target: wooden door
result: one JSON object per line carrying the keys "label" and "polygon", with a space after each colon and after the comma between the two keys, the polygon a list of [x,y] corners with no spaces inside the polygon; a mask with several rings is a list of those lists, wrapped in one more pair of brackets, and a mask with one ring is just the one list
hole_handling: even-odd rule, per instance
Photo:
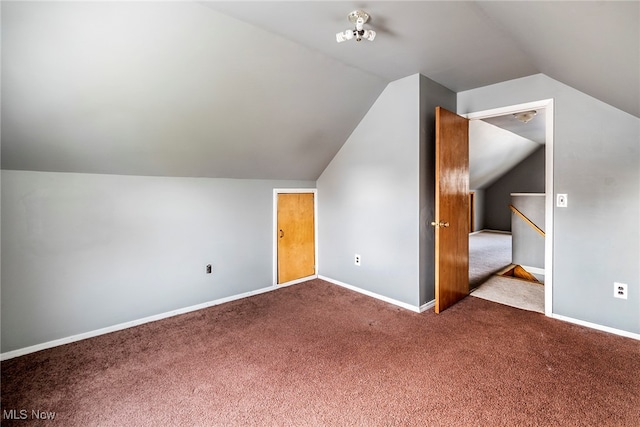
{"label": "wooden door", "polygon": [[277,207],[277,262],[278,284],[284,283],[315,274],[315,252],[314,193],[288,193],[278,194]]}
{"label": "wooden door", "polygon": [[435,230],[435,312],[439,313],[467,296],[469,292],[468,261],[469,206],[468,143],[468,120],[442,108],[436,107],[436,202],[434,226]]}

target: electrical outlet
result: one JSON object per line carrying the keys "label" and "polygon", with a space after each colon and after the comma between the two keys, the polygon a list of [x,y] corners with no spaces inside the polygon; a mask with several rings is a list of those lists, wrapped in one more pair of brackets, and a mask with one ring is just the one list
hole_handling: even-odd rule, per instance
{"label": "electrical outlet", "polygon": [[207,274],[211,274],[212,272],[212,265],[210,264],[209,263],[206,267],[206,272]]}
{"label": "electrical outlet", "polygon": [[628,299],[628,285],[623,283],[614,282],[614,297],[617,298],[624,299]]}
{"label": "electrical outlet", "polygon": [[557,207],[567,207],[568,205],[568,199],[567,194],[557,194]]}
{"label": "electrical outlet", "polygon": [[354,262],[356,266],[360,266],[361,264],[361,256],[359,254],[355,254],[354,261]]}

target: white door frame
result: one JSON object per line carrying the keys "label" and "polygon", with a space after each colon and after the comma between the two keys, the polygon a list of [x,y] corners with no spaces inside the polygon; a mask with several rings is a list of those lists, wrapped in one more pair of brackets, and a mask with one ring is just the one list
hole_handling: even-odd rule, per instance
{"label": "white door frame", "polygon": [[553,274],[553,223],[554,201],[553,169],[554,117],[554,99],[546,99],[538,101],[470,113],[463,116],[470,120],[474,120],[506,115],[526,111],[538,109],[545,109],[545,116],[546,120],[545,125],[545,199],[545,281],[544,285],[545,293],[545,316],[553,317],[553,294],[552,290],[553,282],[552,278]]}
{"label": "white door frame", "polygon": [[[318,204],[317,199],[317,188],[292,188],[288,189],[284,188],[274,188],[273,191],[273,253],[273,286],[288,286],[309,280],[318,277],[318,221],[317,208]],[[315,262],[313,275],[291,281],[281,284],[277,284],[277,261],[278,225],[277,221],[278,195],[289,193],[314,193],[314,256]]]}

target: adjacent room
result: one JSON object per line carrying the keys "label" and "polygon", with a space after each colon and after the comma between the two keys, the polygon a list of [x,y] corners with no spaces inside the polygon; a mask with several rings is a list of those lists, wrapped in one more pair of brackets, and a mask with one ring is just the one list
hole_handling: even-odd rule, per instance
{"label": "adjacent room", "polygon": [[249,2],[221,1],[1,1],[0,334],[2,424],[83,426],[232,425],[576,425],[629,426],[640,416],[640,324],[640,2],[580,1]]}
{"label": "adjacent room", "polygon": [[544,287],[545,267],[545,209],[547,169],[545,163],[545,152],[547,128],[546,109],[538,109],[470,121],[469,138],[469,232],[469,282],[472,295],[520,308],[544,313],[545,292]]}

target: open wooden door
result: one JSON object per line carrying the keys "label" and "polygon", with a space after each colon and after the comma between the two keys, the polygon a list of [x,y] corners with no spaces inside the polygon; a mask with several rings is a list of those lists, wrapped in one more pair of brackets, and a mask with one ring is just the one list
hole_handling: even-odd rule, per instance
{"label": "open wooden door", "polygon": [[439,313],[467,296],[469,292],[468,261],[469,206],[468,139],[468,120],[440,107],[436,107],[436,155],[435,220],[432,224],[435,228],[435,312]]}
{"label": "open wooden door", "polygon": [[277,204],[277,230],[278,234],[277,253],[277,283],[281,284],[315,274],[315,244],[314,211],[314,193],[287,193],[278,195]]}

